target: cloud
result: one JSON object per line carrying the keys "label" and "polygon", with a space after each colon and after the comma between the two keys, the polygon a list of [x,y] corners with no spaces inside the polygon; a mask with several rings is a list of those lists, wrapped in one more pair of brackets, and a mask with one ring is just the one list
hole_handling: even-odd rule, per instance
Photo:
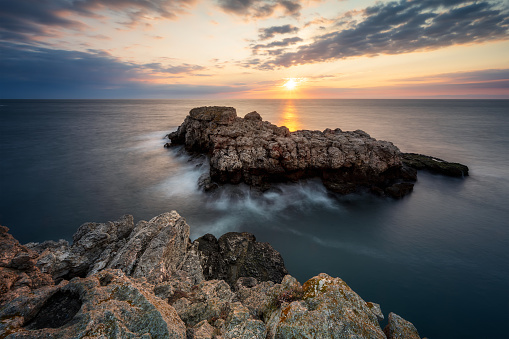
{"label": "cloud", "polygon": [[217,0],[218,6],[226,12],[232,14],[245,17],[256,18],[265,18],[273,15],[276,10],[282,10],[285,15],[294,16],[299,16],[302,6],[298,0]]}
{"label": "cloud", "polygon": [[[123,62],[102,51],[91,50],[87,52],[70,51],[28,47],[3,42],[0,46],[0,75],[0,94],[2,98],[150,98],[193,97],[212,94],[238,92],[247,89],[241,86],[200,86],[185,84],[158,84],[153,81],[160,79],[160,75],[152,72],[159,72],[171,75],[188,74],[204,68],[200,66],[186,64],[165,67],[159,63],[151,64],[138,64]],[[204,76],[202,73],[196,76]]]}
{"label": "cloud", "polygon": [[266,40],[272,38],[277,34],[297,33],[299,30],[299,28],[289,24],[285,25],[279,26],[274,26],[266,28],[259,29],[260,34],[259,35],[260,40]]}
{"label": "cloud", "polygon": [[396,79],[384,86],[374,87],[342,88],[328,88],[318,87],[310,88],[306,94],[319,98],[423,98],[488,99],[509,99],[509,69],[484,69],[482,70],[437,74],[416,78]]}
{"label": "cloud", "polygon": [[[257,54],[260,49],[268,49],[276,47],[286,47],[295,44],[304,40],[299,37],[293,37],[291,38],[286,38],[280,41],[274,41],[267,44],[260,44],[252,45],[251,47],[253,51],[254,54]],[[282,49],[278,50],[282,52]]]}
{"label": "cloud", "polygon": [[159,73],[173,74],[190,73],[197,71],[205,70],[205,67],[198,65],[193,65],[185,63],[177,66],[164,66],[159,63],[152,63],[143,65],[143,68]]}
{"label": "cloud", "polygon": [[131,26],[142,21],[148,17],[155,18],[176,19],[178,15],[194,4],[198,0],[7,0],[3,0],[0,15],[0,41],[30,41],[37,37],[54,36],[53,29],[67,29],[83,31],[90,27],[81,22],[79,18],[104,18],[103,14],[109,11],[128,19],[123,25]]}
{"label": "cloud", "polygon": [[329,33],[321,35],[315,37],[313,42],[299,47],[297,51],[285,53],[265,62],[258,67],[262,69],[270,69],[335,60],[358,56],[375,56],[381,54],[400,54],[423,50],[431,50],[453,45],[484,42],[492,40],[509,39],[509,25],[508,6],[489,1],[453,0],[446,1],[432,0],[409,1],[402,0],[397,2],[381,3],[363,10],[361,17],[350,14],[337,18]]}

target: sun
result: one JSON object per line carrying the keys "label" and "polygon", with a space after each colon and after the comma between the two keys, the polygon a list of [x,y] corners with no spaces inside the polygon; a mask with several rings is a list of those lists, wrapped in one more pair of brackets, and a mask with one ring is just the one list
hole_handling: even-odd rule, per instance
{"label": "sun", "polygon": [[298,80],[294,78],[290,78],[282,85],[288,90],[293,90],[297,87],[298,83]]}

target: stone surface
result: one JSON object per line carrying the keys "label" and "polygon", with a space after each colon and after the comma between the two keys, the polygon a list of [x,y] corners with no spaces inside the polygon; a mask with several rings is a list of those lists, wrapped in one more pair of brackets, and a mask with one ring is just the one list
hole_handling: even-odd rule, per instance
{"label": "stone surface", "polygon": [[16,307],[9,307],[0,309],[1,318],[10,320],[9,325],[4,330],[5,338],[79,338],[83,337],[92,338],[186,338],[186,330],[185,325],[171,306],[153,295],[151,291],[127,277],[120,270],[105,270],[86,278],[76,278],[67,283],[45,290],[43,296],[32,297],[27,296],[23,302],[15,303]]}
{"label": "stone surface", "polygon": [[36,252],[20,244],[12,235],[8,233],[9,229],[0,225],[0,306],[5,303],[21,295],[44,286],[52,286],[54,283],[50,275],[46,274],[35,266],[38,256]]}
{"label": "stone surface", "polygon": [[302,285],[302,300],[295,300],[288,303],[284,303],[272,313],[267,323],[267,338],[386,338],[378,323],[377,316],[362,298],[352,291],[345,282],[338,278],[333,278],[325,274],[321,274],[312,278]]}
{"label": "stone surface", "polygon": [[177,290],[169,297],[170,303],[176,310],[183,321],[189,326],[194,326],[204,320],[211,322],[220,318],[225,319],[228,311],[228,306],[234,296],[228,285],[224,281],[218,280],[205,281],[195,286],[188,292],[181,291]]}
{"label": "stone surface", "polygon": [[168,280],[171,275],[184,272],[194,284],[204,279],[202,272],[198,255],[189,239],[189,226],[185,221],[175,210],[155,217],[148,221],[141,221],[134,225],[133,217],[127,214],[117,221],[104,223],[84,223],[73,236],[73,244],[71,245],[64,241],[57,242],[33,243],[28,245],[40,253],[37,264],[41,271],[52,275],[56,281],[72,279],[74,277],[85,277],[96,273],[105,268],[118,268],[128,275],[135,277],[143,277],[155,283]]}
{"label": "stone surface", "polygon": [[210,154],[210,179],[218,183],[243,183],[264,189],[273,182],[290,181],[311,177],[321,177],[323,182],[330,190],[344,194],[354,192],[361,186],[377,186],[383,189],[400,180],[409,180],[402,172],[402,163],[399,149],[388,141],[378,141],[362,131],[344,132],[339,129],[320,131],[303,130],[291,132],[285,126],[279,127],[263,120],[257,112],[247,113],[244,119],[237,117],[234,107],[198,107],[191,111],[177,131],[168,135],[172,145],[184,144],[187,151]]}
{"label": "stone surface", "polygon": [[187,334],[187,338],[190,339],[211,339],[215,337],[217,330],[209,324],[207,320],[203,320],[192,328],[188,329]]}
{"label": "stone surface", "polygon": [[417,330],[413,324],[407,321],[396,314],[391,312],[388,318],[388,325],[384,328],[384,332],[388,339],[420,339],[420,337]]}
{"label": "stone surface", "polygon": [[239,277],[251,277],[261,281],[269,281],[280,282],[284,276],[288,273],[284,265],[283,257],[269,244],[257,242],[255,236],[249,233],[243,232],[243,233],[229,232],[217,239],[213,235],[208,234],[193,241],[197,246],[200,255],[202,268],[206,279],[217,279],[224,280],[233,288]]}
{"label": "stone surface", "polygon": [[420,170],[424,169],[432,172],[455,177],[461,177],[468,176],[469,170],[467,166],[457,163],[453,163],[445,161],[441,159],[429,156],[419,154],[411,153],[402,153],[402,159],[403,163],[410,167]]}

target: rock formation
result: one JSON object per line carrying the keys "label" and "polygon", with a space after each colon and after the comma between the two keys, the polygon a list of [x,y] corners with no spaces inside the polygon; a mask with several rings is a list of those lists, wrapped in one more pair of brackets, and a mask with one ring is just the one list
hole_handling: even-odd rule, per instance
{"label": "rock formation", "polygon": [[[363,131],[344,132],[339,129],[319,131],[302,130],[291,132],[284,126],[278,127],[262,119],[257,112],[247,113],[244,118],[238,118],[234,107],[201,107],[192,109],[178,130],[168,135],[172,145],[184,145],[188,152],[206,153],[210,155],[210,180],[202,178],[205,188],[212,188],[211,182],[236,184],[242,182],[265,190],[273,182],[291,181],[312,177],[320,177],[327,188],[335,192],[344,193],[354,192],[360,187],[370,188],[379,193],[391,195],[397,190],[399,195],[411,192],[412,183],[416,178],[415,172],[403,166],[399,149],[390,142],[376,140]],[[396,184],[406,182],[403,193]]]}
{"label": "rock formation", "polygon": [[255,236],[246,232],[242,233],[229,232],[217,239],[212,234],[207,234],[194,241],[199,251],[204,275],[207,280],[214,279],[225,280],[232,288],[240,277],[251,277],[261,281],[273,281],[279,283],[284,277],[288,273],[284,265],[284,262],[280,254],[276,251],[267,243],[262,243],[256,242]]}
{"label": "rock formation", "polygon": [[340,279],[321,274],[301,284],[287,273],[281,256],[268,243],[259,243],[250,233],[228,233],[218,239],[209,234],[191,242],[189,238],[189,226],[177,212],[172,211],[134,225],[132,216],[125,216],[115,222],[83,224],[74,235],[72,246],[63,240],[21,245],[9,234],[7,228],[0,226],[0,338],[199,338],[420,338],[414,325],[390,312],[388,326],[383,331],[378,322],[384,317],[378,304],[365,301]]}
{"label": "rock formation", "polygon": [[363,187],[370,189],[373,193],[399,198],[411,192],[417,176],[416,169],[426,169],[443,174],[455,176],[468,175],[468,168],[464,165],[451,163],[435,158],[409,153],[401,153],[399,149],[390,142],[376,140],[363,131],[344,132],[339,129],[319,131],[302,130],[291,132],[284,126],[278,127],[266,121],[256,112],[251,112],[240,118],[233,107],[224,107],[215,106],[193,108],[178,130],[167,135],[171,142],[164,146],[184,145],[188,152],[209,154],[210,160],[210,175],[199,178],[199,186],[208,191],[216,189],[218,184],[231,183],[236,184],[242,182],[262,190],[270,188],[271,183],[290,181],[313,177],[320,177],[323,183],[329,190],[342,194],[352,193]]}
{"label": "rock formation", "polygon": [[468,176],[468,172],[469,170],[467,166],[457,163],[453,163],[437,158],[429,156],[419,154],[411,153],[402,153],[402,160],[404,164],[408,166],[416,169],[421,170],[425,169],[431,172],[454,177],[461,177]]}

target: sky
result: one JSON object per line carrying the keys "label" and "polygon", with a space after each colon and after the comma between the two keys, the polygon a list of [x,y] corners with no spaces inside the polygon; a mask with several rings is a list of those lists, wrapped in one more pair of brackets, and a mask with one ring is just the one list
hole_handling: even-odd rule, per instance
{"label": "sky", "polygon": [[254,99],[299,98],[483,98],[509,99],[509,0],[402,0],[398,1],[344,0],[0,0],[0,98],[11,99],[204,98]]}

